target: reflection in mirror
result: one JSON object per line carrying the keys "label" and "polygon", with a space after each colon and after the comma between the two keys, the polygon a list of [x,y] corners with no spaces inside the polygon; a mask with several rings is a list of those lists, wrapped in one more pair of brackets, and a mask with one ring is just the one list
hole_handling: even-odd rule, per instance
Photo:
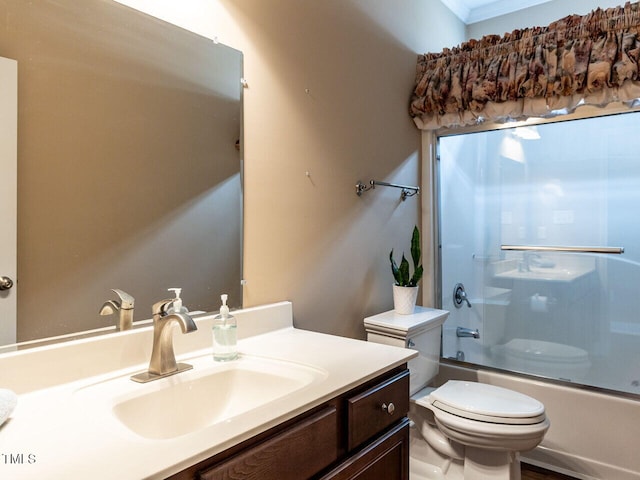
{"label": "reflection in mirror", "polygon": [[152,303],[171,296],[168,287],[183,287],[182,298],[190,310],[217,310],[221,293],[228,293],[231,306],[240,306],[242,197],[241,184],[241,53],[110,0],[57,0],[53,2],[5,1],[0,4],[0,55],[18,61],[18,213],[17,342],[22,342],[106,327],[113,333],[118,315],[98,315],[103,302],[117,298],[111,289],[120,289],[135,298],[134,321],[150,318]]}

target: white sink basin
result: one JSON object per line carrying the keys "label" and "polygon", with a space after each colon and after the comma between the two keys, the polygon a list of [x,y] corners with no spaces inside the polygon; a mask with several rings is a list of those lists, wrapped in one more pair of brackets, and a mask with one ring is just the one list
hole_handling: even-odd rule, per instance
{"label": "white sink basin", "polygon": [[288,395],[326,377],[326,372],[308,366],[265,358],[243,356],[232,362],[216,363],[209,355],[187,360],[195,369],[144,384],[135,383],[126,376],[84,387],[75,393],[85,406],[89,402],[108,412],[125,427],[139,436],[149,439],[169,439],[195,432],[222,422],[231,422],[245,414],[267,406],[274,401],[285,401]]}

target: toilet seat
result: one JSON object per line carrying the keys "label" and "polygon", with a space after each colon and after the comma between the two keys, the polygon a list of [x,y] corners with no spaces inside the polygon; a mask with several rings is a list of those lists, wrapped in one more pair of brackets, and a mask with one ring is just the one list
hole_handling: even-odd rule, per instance
{"label": "toilet seat", "polygon": [[545,417],[541,422],[533,424],[515,424],[493,423],[472,420],[454,415],[447,412],[435,409],[434,414],[435,422],[439,430],[448,438],[464,445],[485,449],[518,452],[527,451],[536,447],[542,440],[550,425],[549,420]]}
{"label": "toilet seat", "polygon": [[416,399],[416,403],[420,404],[428,408],[440,410],[466,419],[497,424],[516,425],[530,425],[540,423],[546,418],[543,404],[532,398],[514,391],[487,384],[451,380],[421,399]]}

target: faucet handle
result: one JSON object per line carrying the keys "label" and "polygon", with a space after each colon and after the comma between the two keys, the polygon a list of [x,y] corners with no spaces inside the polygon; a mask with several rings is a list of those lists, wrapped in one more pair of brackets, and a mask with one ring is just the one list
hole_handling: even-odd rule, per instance
{"label": "faucet handle", "polygon": [[167,314],[170,306],[172,305],[174,300],[173,298],[168,298],[170,299],[165,299],[157,302],[153,305],[152,309],[152,313],[154,316],[157,315],[163,316]]}
{"label": "faucet handle", "polygon": [[127,330],[132,328],[134,304],[134,298],[130,295],[123,291],[118,289],[111,289],[119,298],[119,300],[109,300],[104,303],[99,311],[99,315],[110,315],[119,312],[119,321],[116,326],[119,331]]}
{"label": "faucet handle", "polygon": [[470,309],[472,306],[469,300],[463,284],[461,283],[457,283],[454,288],[454,292],[453,296],[454,302],[454,306],[457,308],[461,308],[463,302],[465,302]]}
{"label": "faucet handle", "polygon": [[133,309],[135,301],[134,297],[127,293],[119,289],[111,289],[120,299],[121,307],[123,309]]}

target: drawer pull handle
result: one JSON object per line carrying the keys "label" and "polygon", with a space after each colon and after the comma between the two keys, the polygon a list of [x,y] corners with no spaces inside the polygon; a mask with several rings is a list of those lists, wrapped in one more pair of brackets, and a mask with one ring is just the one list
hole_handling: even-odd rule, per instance
{"label": "drawer pull handle", "polygon": [[383,403],[382,405],[382,409],[390,415],[393,415],[395,408],[394,404],[390,402],[389,404]]}

